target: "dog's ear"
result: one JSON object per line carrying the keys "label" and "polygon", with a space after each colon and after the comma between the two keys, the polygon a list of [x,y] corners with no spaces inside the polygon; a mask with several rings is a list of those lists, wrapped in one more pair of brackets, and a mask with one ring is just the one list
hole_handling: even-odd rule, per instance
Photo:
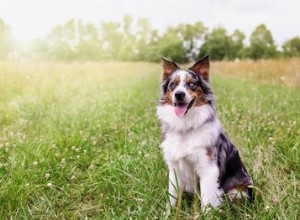
{"label": "dog's ear", "polygon": [[163,71],[162,76],[162,80],[166,80],[170,75],[171,74],[175,71],[179,69],[181,69],[181,67],[176,63],[167,59],[168,58],[161,57],[162,63],[162,67]]}
{"label": "dog's ear", "polygon": [[202,76],[204,80],[209,81],[209,73],[210,65],[209,56],[208,54],[203,57],[203,58],[196,62],[193,66],[189,68],[191,70],[197,74]]}

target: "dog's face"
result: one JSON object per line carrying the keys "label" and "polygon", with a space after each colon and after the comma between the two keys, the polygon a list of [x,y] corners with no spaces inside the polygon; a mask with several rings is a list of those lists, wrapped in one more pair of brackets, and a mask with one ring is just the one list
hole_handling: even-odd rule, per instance
{"label": "dog's face", "polygon": [[206,97],[207,95],[207,88],[209,69],[209,60],[208,55],[202,59],[194,64],[188,71],[183,70],[179,65],[169,60],[162,58],[162,65],[163,69],[162,80],[162,92],[161,103],[174,106],[174,111],[178,117],[184,117],[188,112],[190,108],[202,106],[207,103]]}

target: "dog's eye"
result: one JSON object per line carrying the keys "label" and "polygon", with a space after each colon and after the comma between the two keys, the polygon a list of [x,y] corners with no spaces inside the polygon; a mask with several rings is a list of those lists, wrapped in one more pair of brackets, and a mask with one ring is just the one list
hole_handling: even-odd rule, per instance
{"label": "dog's eye", "polygon": [[171,90],[174,90],[176,87],[177,86],[176,83],[172,82],[172,84],[171,82],[169,86]]}
{"label": "dog's eye", "polygon": [[192,83],[187,83],[186,85],[188,86],[186,87],[194,88],[195,86],[195,84],[191,82]]}

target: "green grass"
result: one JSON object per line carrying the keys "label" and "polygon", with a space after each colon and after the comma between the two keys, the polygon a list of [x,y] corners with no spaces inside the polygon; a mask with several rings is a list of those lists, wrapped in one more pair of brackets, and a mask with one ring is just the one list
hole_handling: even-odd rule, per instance
{"label": "green grass", "polygon": [[[155,115],[155,109],[159,94],[160,65],[143,63],[104,63],[68,64],[58,63],[26,64],[0,63],[0,219],[79,219],[83,218],[102,219],[137,219],[174,218],[176,211],[167,209],[167,170],[159,146],[161,137],[159,124]],[[218,73],[212,76],[212,86],[217,97],[218,114],[225,130],[239,149],[256,187],[256,200],[254,205],[240,205],[224,204],[220,211],[213,211],[205,216],[197,203],[190,205],[183,199],[180,215],[182,219],[192,218],[235,219],[297,219],[300,214],[300,170],[300,153],[299,146],[300,124],[299,120],[300,98],[300,89],[281,86],[264,85],[237,78],[229,78]]]}

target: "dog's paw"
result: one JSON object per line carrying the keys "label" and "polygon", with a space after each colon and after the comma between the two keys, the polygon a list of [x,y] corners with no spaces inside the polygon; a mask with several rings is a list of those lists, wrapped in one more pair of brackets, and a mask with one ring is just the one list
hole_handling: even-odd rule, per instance
{"label": "dog's paw", "polygon": [[222,204],[223,200],[222,195],[223,195],[221,191],[216,191],[218,192],[210,193],[211,194],[207,193],[202,195],[201,200],[201,207],[204,209],[209,209],[209,207],[216,208],[220,206]]}
{"label": "dog's paw", "polygon": [[238,186],[234,188],[233,188],[226,193],[226,197],[232,202],[237,202],[237,203],[241,202],[245,200],[253,201],[254,198],[252,190],[253,190],[253,185],[247,186],[240,185],[242,186]]}

